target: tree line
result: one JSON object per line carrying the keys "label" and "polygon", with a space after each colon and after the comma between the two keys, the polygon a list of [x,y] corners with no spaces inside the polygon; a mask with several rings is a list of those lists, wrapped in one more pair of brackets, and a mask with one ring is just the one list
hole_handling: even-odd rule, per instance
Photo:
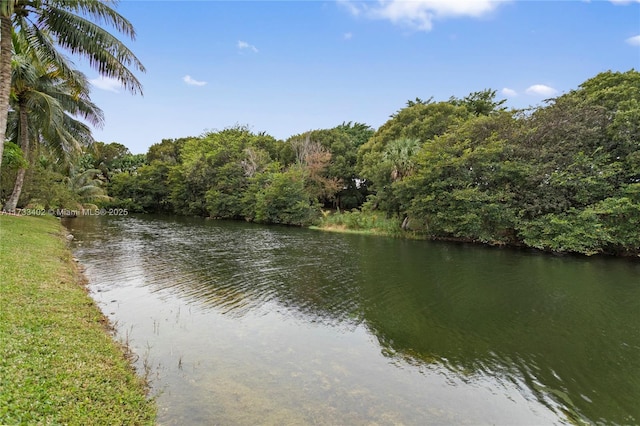
{"label": "tree line", "polygon": [[634,70],[623,72],[603,72],[574,89],[535,108],[508,111],[492,89],[441,102],[417,99],[409,102],[376,131],[366,124],[347,122],[333,128],[311,131],[280,141],[264,133],[253,133],[246,127],[238,126],[189,138],[165,140],[150,147],[141,166],[113,174],[107,186],[112,205],[145,212],[159,212],[292,225],[318,224],[341,211],[355,216],[378,215],[394,221],[400,233],[428,238],[479,242],[494,245],[526,246],[555,252],[602,253],[637,256],[640,252],[640,73]]}
{"label": "tree line", "polygon": [[172,213],[293,225],[308,225],[319,220],[322,207],[347,209],[356,208],[363,203],[368,193],[366,187],[358,184],[356,165],[358,148],[365,143],[374,132],[368,125],[349,122],[331,129],[317,130],[294,136],[283,142],[263,133],[254,133],[245,126],[236,126],[219,131],[208,132],[198,137],[165,140],[150,147],[146,155],[146,163],[132,172],[119,173],[108,183],[109,194],[114,197],[113,204],[135,211]]}

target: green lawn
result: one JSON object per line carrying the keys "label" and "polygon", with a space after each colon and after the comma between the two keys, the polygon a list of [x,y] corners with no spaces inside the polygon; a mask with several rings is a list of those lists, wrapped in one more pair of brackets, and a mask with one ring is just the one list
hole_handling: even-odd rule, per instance
{"label": "green lawn", "polygon": [[108,330],[105,319],[84,288],[66,243],[64,229],[55,217],[20,217],[0,216],[0,424],[54,424],[95,425],[154,424],[156,408],[154,401],[147,398],[145,384],[136,374],[125,355],[125,349],[114,341]]}

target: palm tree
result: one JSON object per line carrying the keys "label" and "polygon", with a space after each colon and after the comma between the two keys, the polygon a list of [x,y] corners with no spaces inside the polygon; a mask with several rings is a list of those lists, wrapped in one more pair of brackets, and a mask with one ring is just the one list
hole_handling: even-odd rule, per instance
{"label": "palm tree", "polygon": [[11,38],[12,28],[10,19],[5,14],[5,10],[6,4],[5,0],[0,0],[0,91],[0,171],[3,155],[8,115],[10,87],[11,63]]}
{"label": "palm tree", "polygon": [[[11,98],[13,109],[10,114],[13,118],[8,125],[8,134],[19,141],[24,157],[28,161],[31,142],[40,143],[45,147],[57,153],[58,157],[67,157],[73,153],[80,151],[80,147],[93,141],[89,127],[85,124],[75,119],[74,116],[79,116],[95,125],[101,125],[103,121],[102,111],[89,100],[89,84],[84,75],[77,71],[67,69],[66,64],[44,62],[38,51],[34,50],[20,34],[13,33],[13,56],[11,86]],[[3,209],[10,211],[15,210],[22,190],[26,169],[22,166],[18,171],[14,189]]]}
{"label": "palm tree", "polygon": [[421,142],[417,139],[413,139],[404,137],[393,140],[387,146],[383,154],[383,159],[391,164],[391,180],[395,182],[410,174],[413,170],[414,165],[413,161],[413,157],[421,147]]}
{"label": "palm tree", "polygon": [[95,169],[89,169],[82,172],[77,172],[72,168],[68,176],[65,180],[70,191],[79,197],[81,202],[86,203],[91,203],[97,201],[105,201],[110,199],[103,188],[103,181],[99,178],[102,174],[101,170]]}
{"label": "palm tree", "polygon": [[91,66],[97,69],[101,75],[119,80],[124,88],[134,93],[142,93],[142,85],[128,67],[132,66],[144,73],[144,67],[135,55],[119,40],[99,25],[104,23],[130,38],[135,40],[135,31],[131,23],[111,7],[117,1],[95,0],[0,0],[0,167],[5,137],[9,103],[11,68],[11,35],[12,29],[22,34],[25,40],[43,57],[48,57],[51,62],[61,64],[64,74],[72,74],[72,70],[65,66],[57,47],[68,50],[72,53],[88,59]]}

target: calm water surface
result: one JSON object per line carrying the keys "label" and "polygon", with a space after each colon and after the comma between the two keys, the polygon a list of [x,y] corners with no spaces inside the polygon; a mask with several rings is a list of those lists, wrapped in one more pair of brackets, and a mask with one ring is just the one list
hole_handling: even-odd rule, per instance
{"label": "calm water surface", "polygon": [[557,424],[580,423],[635,424],[640,422],[640,263],[621,260],[546,256],[535,253],[448,244],[326,233],[301,229],[193,219],[131,216],[118,218],[92,217],[68,220],[76,255],[86,268],[91,294],[138,355],[137,367],[150,376],[159,405],[160,425],[208,424]]}

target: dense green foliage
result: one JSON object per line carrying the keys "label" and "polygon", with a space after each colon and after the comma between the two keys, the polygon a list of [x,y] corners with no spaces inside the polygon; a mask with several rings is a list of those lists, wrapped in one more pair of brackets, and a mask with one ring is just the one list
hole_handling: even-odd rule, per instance
{"label": "dense green foliage", "polygon": [[167,212],[227,219],[240,219],[259,222],[295,225],[309,225],[319,220],[321,206],[354,208],[363,203],[367,194],[365,188],[359,185],[356,169],[357,149],[373,134],[373,130],[363,124],[344,123],[332,129],[318,130],[294,136],[285,141],[278,141],[265,133],[256,134],[241,125],[219,131],[209,132],[199,137],[163,141],[150,147],[145,164],[113,175],[109,184],[109,194],[114,197],[112,204],[143,212]]}
{"label": "dense green foliage", "polygon": [[[329,227],[356,229],[383,229],[385,234],[533,247],[547,251],[631,255],[640,254],[640,90],[640,72],[604,72],[540,107],[523,110],[506,110],[491,89],[475,92],[463,98],[439,102],[411,100],[376,131],[364,124],[347,122],[330,129],[314,130],[279,141],[264,133],[257,134],[242,125],[185,139],[165,140],[151,147],[146,155],[132,155],[121,144],[94,144],[74,167],[77,174],[98,170],[94,183],[107,189],[109,201],[84,201],[141,212],[161,212],[294,225],[324,223]],[[7,175],[13,172],[12,160],[7,159]],[[8,151],[17,159],[15,146]]]}
{"label": "dense green foliage", "polygon": [[[67,209],[94,208],[98,205],[109,205],[111,200],[106,191],[109,181],[108,177],[123,170],[134,169],[145,162],[144,155],[132,155],[127,148],[118,143],[106,144],[98,142],[84,148],[81,155],[75,155],[70,163],[65,156],[61,157],[45,147],[32,146],[31,155],[35,157],[29,165],[23,158],[22,151],[16,144],[8,143],[4,154],[6,163],[0,176],[0,199],[5,200],[11,193],[20,167],[27,166],[25,180],[18,206],[39,209]],[[104,158],[97,154],[101,147],[106,147],[104,151],[115,150],[119,152],[116,156]]]}
{"label": "dense green foliage", "polygon": [[[634,70],[624,73],[604,72],[574,90],[533,111],[509,112],[498,109],[471,112],[466,116],[459,109],[468,107],[443,104],[418,104],[410,106],[393,117],[367,144],[368,151],[361,151],[363,168],[385,185],[378,190],[378,206],[389,214],[398,214],[408,219],[409,227],[433,238],[457,239],[496,244],[519,244],[560,252],[635,254],[640,253],[639,212],[640,170],[638,160],[640,153],[640,74]],[[394,180],[392,162],[385,161],[385,153],[403,136],[410,136],[423,141],[421,148],[403,161],[411,165],[401,177]],[[436,126],[425,116],[439,115]],[[398,126],[411,113],[417,117]],[[384,161],[370,161],[376,155]],[[390,132],[397,127],[405,132]]]}

